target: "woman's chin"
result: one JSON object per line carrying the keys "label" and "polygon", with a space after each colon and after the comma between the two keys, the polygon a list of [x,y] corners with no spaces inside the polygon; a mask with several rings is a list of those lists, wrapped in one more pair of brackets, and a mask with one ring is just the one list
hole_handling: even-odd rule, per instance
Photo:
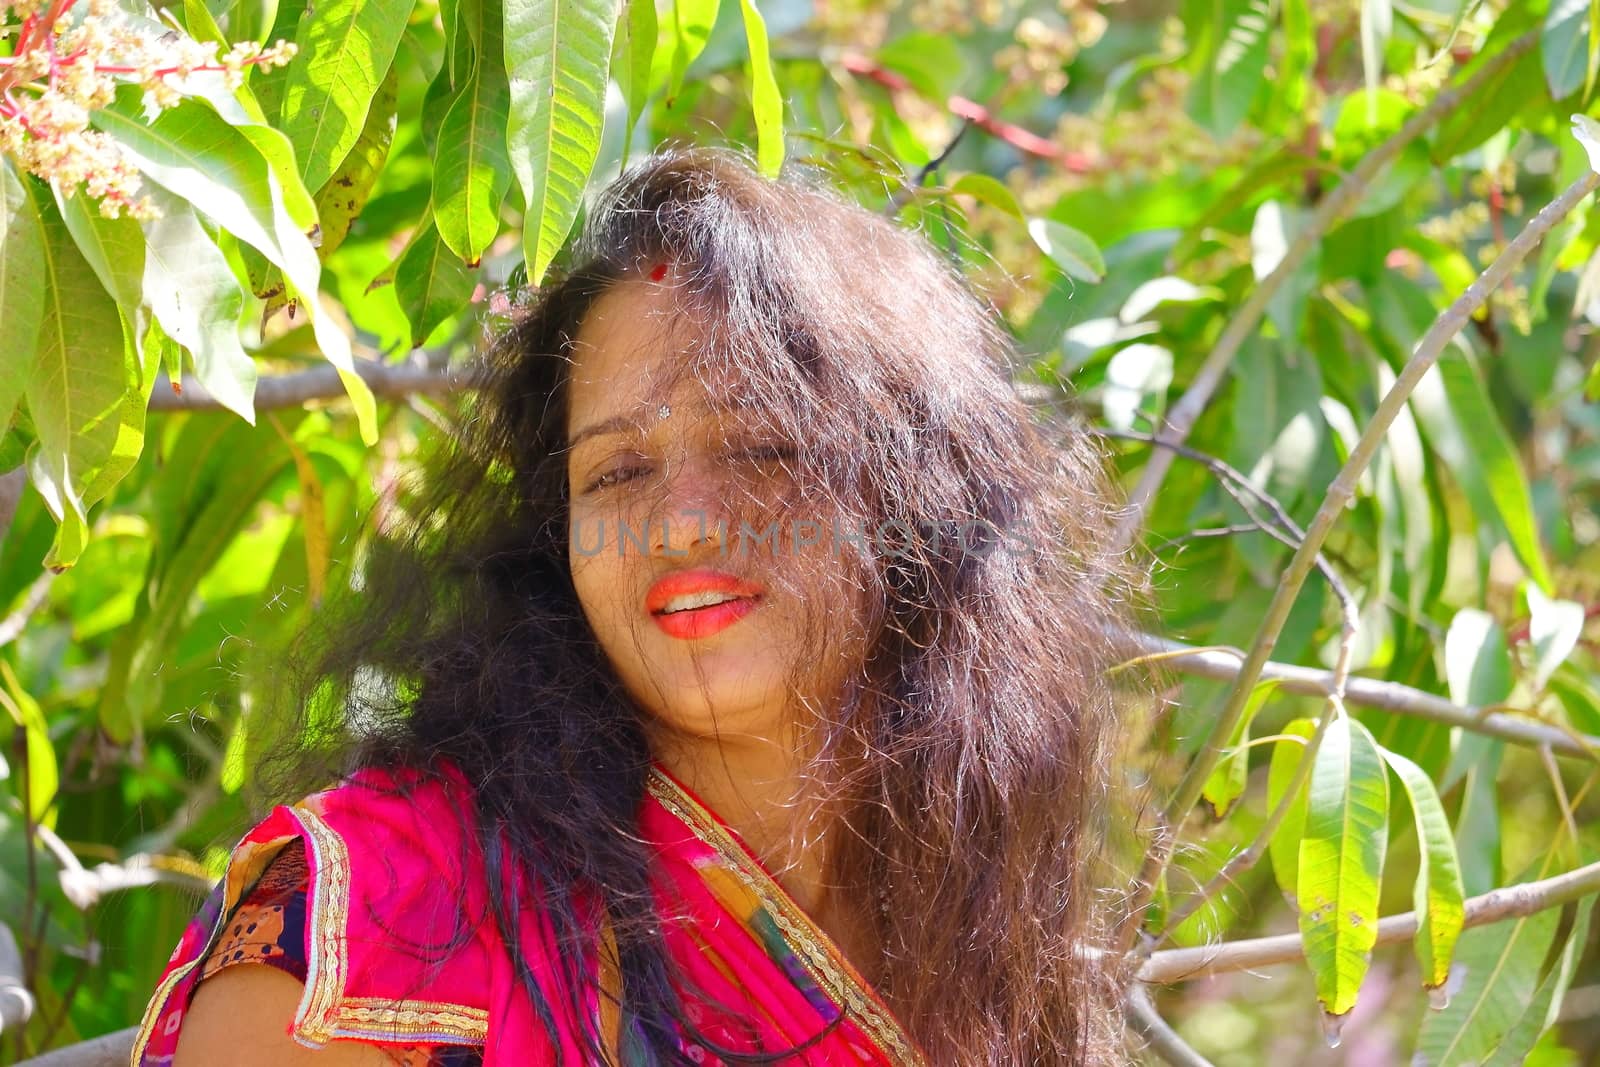
{"label": "woman's chin", "polygon": [[736,682],[720,686],[715,679],[709,679],[704,689],[698,681],[688,679],[680,686],[666,689],[654,713],[659,722],[673,734],[684,738],[727,739],[739,736],[771,737],[776,735],[782,714],[781,687],[756,687]]}

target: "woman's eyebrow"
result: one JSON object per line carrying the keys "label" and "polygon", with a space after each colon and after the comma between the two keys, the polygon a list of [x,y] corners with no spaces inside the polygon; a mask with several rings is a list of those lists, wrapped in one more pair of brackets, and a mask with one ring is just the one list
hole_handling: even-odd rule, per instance
{"label": "woman's eyebrow", "polygon": [[616,415],[586,427],[571,436],[566,444],[566,450],[570,452],[588,438],[603,435],[624,433],[636,428],[637,424],[635,419],[626,415]]}
{"label": "woman's eyebrow", "polygon": [[[624,414],[618,414],[585,427],[570,436],[566,445],[566,452],[572,452],[582,443],[592,437],[633,432],[642,428],[637,418]],[[702,401],[691,402],[687,414],[699,414],[714,411],[721,413],[733,412],[754,406],[753,402],[747,399],[738,399],[711,406]]]}

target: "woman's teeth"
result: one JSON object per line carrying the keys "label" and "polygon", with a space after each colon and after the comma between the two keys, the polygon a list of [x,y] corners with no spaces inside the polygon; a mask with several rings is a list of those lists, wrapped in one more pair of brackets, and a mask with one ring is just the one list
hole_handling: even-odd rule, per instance
{"label": "woman's teeth", "polygon": [[668,602],[660,614],[668,614],[705,607],[741,598],[732,594],[713,592],[700,593],[675,597]]}

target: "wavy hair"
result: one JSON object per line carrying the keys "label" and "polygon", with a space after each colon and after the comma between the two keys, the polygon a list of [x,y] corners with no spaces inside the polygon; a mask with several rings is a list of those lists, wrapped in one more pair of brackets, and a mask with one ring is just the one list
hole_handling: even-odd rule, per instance
{"label": "wavy hair", "polygon": [[[570,259],[497,330],[457,429],[369,543],[358,591],[302,637],[300,708],[340,707],[339,728],[305,744],[337,758],[339,767],[457,765],[475,785],[478,835],[491,875],[532,871],[559,936],[574,944],[593,934],[582,901],[597,892],[614,924],[625,1009],[661,1063],[680,1063],[673,1027],[688,1028],[646,883],[649,857],[633,830],[652,754],[644,713],[619,683],[586,620],[571,578],[565,430],[573,337],[598,296],[668,259],[685,279],[681,306],[703,339],[679,366],[787,441],[798,492],[784,507],[850,517],[864,528],[913,534],[851,543],[843,561],[865,602],[864,650],[843,691],[806,722],[803,775],[816,817],[830,819],[825,874],[854,901],[895,900],[896,908],[863,908],[882,960],[867,976],[937,1063],[1028,1066],[1125,1062],[1109,955],[1105,844],[1123,834],[1113,799],[1121,706],[1105,675],[1137,581],[1111,535],[1117,510],[1098,449],[1072,420],[1028,406],[1015,392],[1015,343],[988,302],[921,235],[849,200],[818,171],[791,164],[780,180],[765,180],[737,148],[666,147],[628,169],[592,203]],[[833,605],[808,604],[806,664],[835,648]],[[547,1026],[559,1010],[585,1022],[576,972],[568,1005],[544,1003],[511,936],[506,941]],[[517,930],[519,899],[494,878],[494,917],[504,932]],[[755,516],[755,499],[729,501],[730,513]],[[605,1061],[599,1034],[584,1034],[596,1063]]]}

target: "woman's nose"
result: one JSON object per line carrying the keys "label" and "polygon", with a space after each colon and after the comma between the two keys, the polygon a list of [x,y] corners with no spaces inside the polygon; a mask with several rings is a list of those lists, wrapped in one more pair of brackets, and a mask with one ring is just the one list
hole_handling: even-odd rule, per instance
{"label": "woman's nose", "polygon": [[701,548],[725,545],[727,536],[727,486],[710,464],[691,458],[676,465],[659,484],[650,512],[649,544],[653,555],[662,558],[681,557]]}

